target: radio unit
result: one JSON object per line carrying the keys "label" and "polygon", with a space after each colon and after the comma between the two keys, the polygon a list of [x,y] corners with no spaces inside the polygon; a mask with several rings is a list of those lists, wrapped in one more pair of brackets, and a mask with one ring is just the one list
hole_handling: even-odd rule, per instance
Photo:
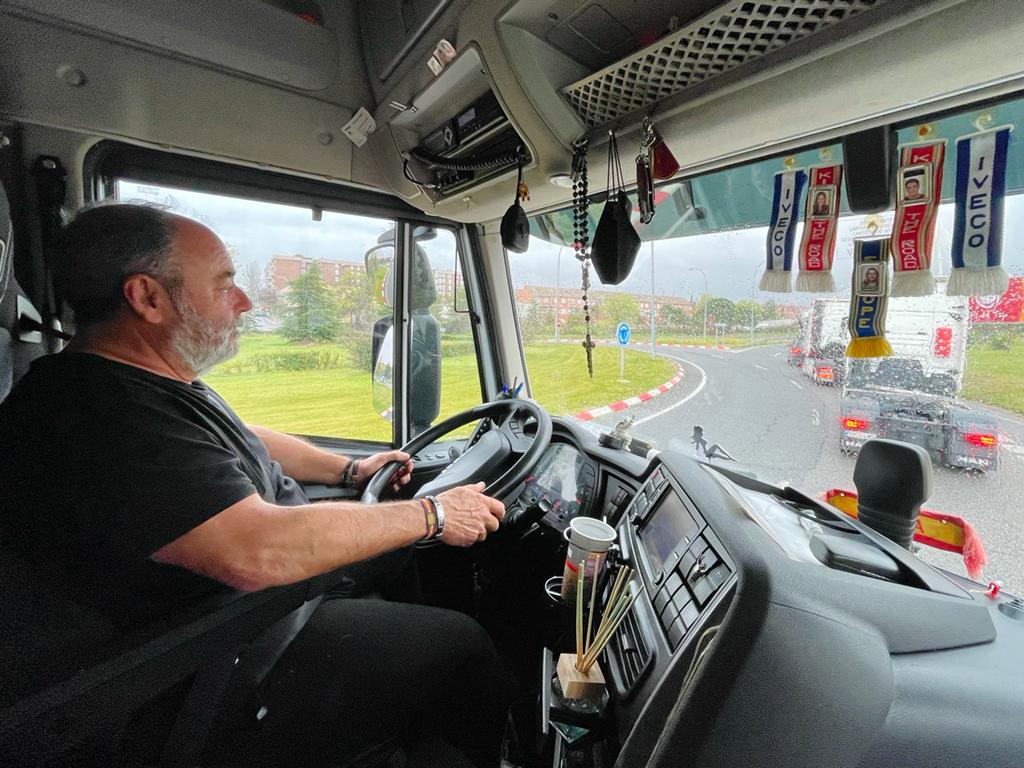
{"label": "radio unit", "polygon": [[430,133],[411,151],[406,163],[406,176],[415,183],[442,196],[452,194],[460,189],[504,172],[516,166],[521,152],[524,160],[530,159],[523,148],[524,144],[503,111],[493,91],[488,91]]}

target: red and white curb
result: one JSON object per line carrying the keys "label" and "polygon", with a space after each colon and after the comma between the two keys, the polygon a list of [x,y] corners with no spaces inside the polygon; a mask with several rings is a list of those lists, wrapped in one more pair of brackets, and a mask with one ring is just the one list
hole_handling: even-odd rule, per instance
{"label": "red and white curb", "polygon": [[638,405],[666,392],[681,382],[684,377],[683,367],[676,365],[676,374],[673,378],[657,387],[639,394],[598,408],[581,411],[572,416],[579,420],[591,420],[610,413],[618,412],[630,407]]}
{"label": "red and white curb", "polygon": [[[735,352],[736,350],[725,345],[706,345],[656,342],[655,347],[660,348],[713,349],[716,350]],[[582,344],[582,339],[546,339],[541,343],[552,344]],[[628,346],[628,348],[638,351],[650,348],[650,343],[639,342]],[[618,346],[617,342],[613,340],[595,340],[595,345],[608,346]]]}

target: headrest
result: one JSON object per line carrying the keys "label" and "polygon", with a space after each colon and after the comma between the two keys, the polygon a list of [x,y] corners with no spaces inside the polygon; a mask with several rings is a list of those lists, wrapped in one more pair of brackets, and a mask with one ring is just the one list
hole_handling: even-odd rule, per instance
{"label": "headrest", "polygon": [[8,199],[2,183],[0,183],[0,301],[2,301],[10,283],[10,274],[12,269],[13,253],[12,241],[13,237],[13,228]]}

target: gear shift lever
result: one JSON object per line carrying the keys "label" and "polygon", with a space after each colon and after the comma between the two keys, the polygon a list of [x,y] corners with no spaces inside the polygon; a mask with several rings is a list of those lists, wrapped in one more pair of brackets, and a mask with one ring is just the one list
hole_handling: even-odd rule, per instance
{"label": "gear shift lever", "polygon": [[932,466],[928,453],[921,447],[898,441],[883,439],[870,439],[861,448],[854,471],[854,481],[858,495],[858,517],[860,521],[909,550],[915,530],[921,506],[932,493]]}

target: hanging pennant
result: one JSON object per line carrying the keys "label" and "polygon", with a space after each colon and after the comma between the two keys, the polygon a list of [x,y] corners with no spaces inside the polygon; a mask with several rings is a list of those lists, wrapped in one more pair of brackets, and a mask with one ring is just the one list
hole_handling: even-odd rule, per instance
{"label": "hanging pennant", "polygon": [[1005,292],[1008,286],[1008,276],[1001,266],[1006,166],[1011,125],[960,137],[957,141],[956,168],[955,217],[952,248],[952,270],[946,294],[960,296],[997,296]]}
{"label": "hanging pennant", "polygon": [[796,226],[801,197],[807,176],[803,169],[781,171],[774,176],[774,188],[772,208],[766,245],[767,254],[766,263],[766,270],[759,283],[759,289],[763,291],[787,293],[791,291],[791,268]]}
{"label": "hanging pennant", "polygon": [[886,357],[892,355],[892,348],[884,337],[889,275],[889,239],[858,238],[853,241],[854,251],[854,261],[852,277],[850,310],[848,322],[851,339],[846,351],[846,356],[853,358]]}
{"label": "hanging pennant", "polygon": [[941,197],[942,171],[946,140],[936,142],[913,144],[902,147],[898,172],[898,199],[890,243],[894,266],[891,296],[926,296],[934,293],[935,285],[930,269],[931,255],[937,208]]}
{"label": "hanging pennant", "polygon": [[812,167],[809,172],[808,194],[805,213],[805,221],[799,254],[800,271],[796,281],[795,291],[819,293],[835,291],[835,285],[831,271],[833,262],[840,203],[840,196],[843,168],[841,164]]}

